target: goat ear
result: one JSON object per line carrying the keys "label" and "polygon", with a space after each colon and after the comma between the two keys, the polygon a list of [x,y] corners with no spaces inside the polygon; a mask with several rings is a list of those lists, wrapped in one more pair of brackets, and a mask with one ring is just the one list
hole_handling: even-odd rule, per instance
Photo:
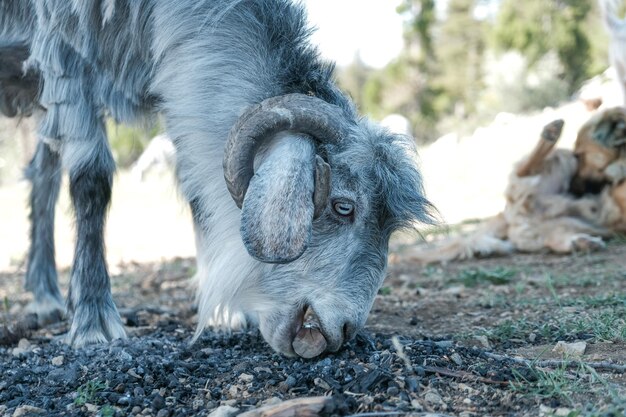
{"label": "goat ear", "polygon": [[315,148],[310,138],[290,135],[281,139],[268,150],[264,159],[251,180],[242,206],[241,231],[243,242],[251,256],[260,261],[270,263],[287,263],[299,258],[306,249],[310,241],[314,209]]}

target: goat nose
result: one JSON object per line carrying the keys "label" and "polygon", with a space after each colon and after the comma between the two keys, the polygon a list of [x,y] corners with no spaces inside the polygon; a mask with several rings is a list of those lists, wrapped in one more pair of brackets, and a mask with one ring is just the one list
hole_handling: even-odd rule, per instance
{"label": "goat nose", "polygon": [[358,330],[358,326],[357,326],[353,323],[349,322],[345,322],[343,326],[343,341],[344,343],[349,341],[355,337]]}
{"label": "goat nose", "polygon": [[297,333],[292,343],[292,347],[296,353],[301,357],[308,359],[318,356],[326,350],[328,342],[321,330],[321,326],[317,317],[313,310],[309,307],[304,314],[302,326]]}

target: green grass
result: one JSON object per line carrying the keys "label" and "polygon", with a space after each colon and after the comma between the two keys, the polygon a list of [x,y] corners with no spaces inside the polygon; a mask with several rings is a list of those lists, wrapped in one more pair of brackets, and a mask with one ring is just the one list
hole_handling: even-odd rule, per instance
{"label": "green grass", "polygon": [[545,368],[538,368],[532,365],[527,368],[527,372],[513,371],[515,380],[511,385],[511,389],[520,394],[534,399],[539,398],[543,400],[556,400],[567,405],[573,410],[566,416],[571,417],[624,417],[626,412],[626,400],[623,395],[617,391],[615,386],[599,375],[594,369],[583,363],[579,363],[577,367],[573,368],[559,367],[555,369]]}
{"label": "green grass", "polygon": [[100,409],[100,413],[99,413],[101,417],[111,417],[115,416],[116,412],[115,408],[109,405],[105,405]]}
{"label": "green grass", "polygon": [[382,296],[387,296],[391,294],[392,292],[392,291],[391,287],[386,286],[382,286],[378,291],[378,294]]}
{"label": "green grass", "polygon": [[573,372],[565,367],[561,367],[554,369],[544,369],[531,366],[528,370],[529,372],[524,375],[519,371],[513,370],[515,380],[511,385],[512,390],[532,398],[549,399],[556,399],[564,401],[571,405],[573,402],[573,395],[584,391],[588,387],[577,378],[578,372]]}
{"label": "green grass", "polygon": [[542,336],[544,342],[555,342],[559,340],[577,339],[582,334],[591,336],[593,341],[598,342],[608,341],[619,342],[626,342],[626,309],[620,305],[613,305],[596,311],[586,312],[576,315],[558,310],[548,321],[532,320],[525,318],[514,320],[509,319],[502,322],[493,327],[478,332],[479,335],[487,336],[491,342],[502,343],[514,339],[526,340],[531,333]]}
{"label": "green grass", "polygon": [[96,398],[96,394],[102,391],[108,387],[104,382],[97,380],[92,380],[80,386],[77,391],[78,395],[76,399],[74,400],[74,404],[78,406],[82,406],[86,404],[86,403],[97,404],[99,398]]}
{"label": "green grass", "polygon": [[574,322],[577,331],[582,332],[588,332],[594,335],[596,341],[605,341],[622,342],[626,341],[626,309],[620,308],[610,308],[599,312],[595,312],[586,317],[578,319]]}
{"label": "green grass", "polygon": [[455,282],[459,282],[468,287],[475,287],[481,285],[502,285],[511,284],[513,279],[517,275],[517,271],[513,269],[504,267],[490,268],[492,269],[480,268],[472,268],[461,271],[456,278],[451,281]]}

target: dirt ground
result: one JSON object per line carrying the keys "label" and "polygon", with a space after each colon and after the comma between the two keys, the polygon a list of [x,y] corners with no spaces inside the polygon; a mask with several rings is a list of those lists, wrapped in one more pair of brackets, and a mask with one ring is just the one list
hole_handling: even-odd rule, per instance
{"label": "dirt ground", "polygon": [[[194,273],[194,259],[180,259],[165,263],[123,265],[112,279],[114,296],[124,318],[130,339],[73,351],[61,342],[66,322],[27,333],[25,339],[0,346],[0,415],[152,415],[161,417],[179,415],[231,415],[296,398],[330,396],[320,415],[388,416],[393,415],[524,416],[622,416],[626,414],[626,247],[618,238],[602,252],[564,256],[541,254],[463,262],[440,266],[416,266],[406,258],[413,245],[395,244],[390,261],[389,275],[377,299],[365,330],[338,353],[310,360],[286,358],[271,351],[255,329],[230,333],[206,331],[195,344],[190,344],[196,318],[187,279]],[[21,316],[30,296],[22,291],[23,266],[0,275],[0,297],[4,300],[0,322],[6,325]],[[587,343],[583,357],[560,361],[563,355],[551,351],[558,341]],[[67,289],[67,270],[61,276],[63,290]]]}

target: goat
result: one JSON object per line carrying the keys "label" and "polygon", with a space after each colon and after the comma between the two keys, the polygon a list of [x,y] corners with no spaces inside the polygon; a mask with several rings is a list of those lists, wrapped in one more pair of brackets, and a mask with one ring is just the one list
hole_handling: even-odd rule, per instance
{"label": "goat", "polygon": [[[311,43],[303,6],[286,0],[37,0],[20,2],[0,0],[1,37],[27,53],[26,69],[36,72],[41,90],[35,101],[45,110],[39,129],[41,139],[32,162],[32,241],[25,287],[34,291],[41,315],[60,310],[60,294],[57,286],[52,235],[53,212],[61,166],[69,172],[70,190],[77,226],[76,247],[67,302],[71,323],[67,341],[76,347],[126,336],[112,297],[104,255],[103,232],[106,208],[109,204],[114,163],[106,138],[104,116],[126,123],[161,112],[176,149],[176,172],[181,191],[190,205],[196,234],[199,319],[197,335],[213,321],[228,325],[238,316],[258,325],[265,340],[277,351],[287,355],[315,356],[323,351],[336,351],[362,327],[385,275],[390,233],[433,220],[433,210],[424,195],[412,138],[396,135],[358,115],[354,105],[333,82],[333,65],[322,61]],[[323,348],[294,351],[298,334],[315,328],[304,322],[305,311],[313,311]]]}
{"label": "goat", "polygon": [[598,0],[601,14],[606,28],[610,34],[609,53],[610,63],[615,69],[619,86],[622,93],[622,103],[626,106],[626,20],[618,18],[618,10],[622,0]]}
{"label": "goat", "polygon": [[619,156],[623,149],[626,135],[626,112],[622,107],[603,110],[594,115],[579,130],[574,150],[553,148],[560,137],[563,121],[558,120],[546,125],[534,150],[517,164],[509,177],[508,185],[505,191],[506,205],[503,212],[485,221],[474,231],[467,235],[451,238],[428,248],[416,248],[410,255],[410,259],[424,264],[467,259],[477,256],[505,255],[517,250],[523,252],[534,252],[546,250],[556,253],[567,253],[600,249],[605,246],[603,238],[611,237],[612,233],[626,230],[626,164]]}

